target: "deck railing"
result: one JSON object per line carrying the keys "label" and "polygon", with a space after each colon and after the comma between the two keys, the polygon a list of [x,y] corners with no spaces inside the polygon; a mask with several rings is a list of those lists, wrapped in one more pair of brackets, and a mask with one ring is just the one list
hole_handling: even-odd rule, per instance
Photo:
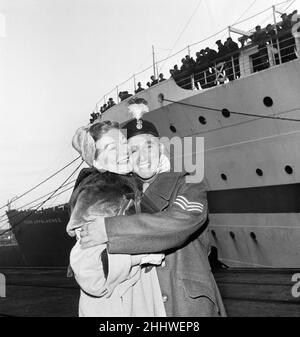
{"label": "deck railing", "polygon": [[[264,40],[257,43],[251,43],[236,50],[222,57],[216,58],[211,62],[203,64],[196,64],[188,70],[179,70],[172,76],[177,84],[181,88],[189,90],[201,90],[209,88],[229,82],[259,71],[267,69],[295,59],[298,57],[297,49],[300,45],[300,37],[296,38],[295,34],[293,35],[290,29],[288,29]],[[149,80],[153,72],[153,64],[145,69],[133,75],[125,81],[118,85],[100,99],[96,104],[92,117],[95,119],[101,115],[100,109],[107,102],[110,97],[114,97],[116,103],[120,103],[119,93],[122,91],[128,92],[127,98],[134,94],[137,88],[137,84],[140,80],[142,74],[144,79],[148,75]],[[190,55],[190,45],[171,56],[179,56],[181,53],[185,55]],[[159,64],[163,64],[169,57],[156,63],[156,70]],[[143,89],[148,89],[147,85],[143,82]],[[277,22],[273,27],[277,27]],[[109,110],[108,106],[105,111]],[[274,5],[271,9],[274,10]]]}

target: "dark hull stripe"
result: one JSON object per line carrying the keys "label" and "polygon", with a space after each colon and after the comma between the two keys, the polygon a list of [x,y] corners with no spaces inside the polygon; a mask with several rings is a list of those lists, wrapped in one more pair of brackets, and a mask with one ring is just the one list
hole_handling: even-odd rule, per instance
{"label": "dark hull stripe", "polygon": [[221,190],[208,192],[208,201],[210,213],[216,214],[225,213],[225,214],[232,213],[234,214],[239,213],[300,213],[300,183],[290,184],[270,186],[255,187],[238,189]]}

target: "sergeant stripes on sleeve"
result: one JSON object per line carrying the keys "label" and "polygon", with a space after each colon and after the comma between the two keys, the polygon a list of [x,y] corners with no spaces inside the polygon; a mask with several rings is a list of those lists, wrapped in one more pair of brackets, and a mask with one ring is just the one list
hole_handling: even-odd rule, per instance
{"label": "sergeant stripes on sleeve", "polygon": [[183,210],[188,211],[200,212],[201,214],[203,211],[203,204],[198,202],[191,202],[188,200],[183,196],[177,196],[174,202],[174,204],[175,204],[182,208]]}

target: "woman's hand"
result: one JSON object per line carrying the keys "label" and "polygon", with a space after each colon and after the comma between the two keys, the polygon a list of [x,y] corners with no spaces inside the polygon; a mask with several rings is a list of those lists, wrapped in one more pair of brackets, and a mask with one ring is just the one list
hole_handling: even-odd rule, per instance
{"label": "woman's hand", "polygon": [[163,260],[164,260],[165,256],[165,254],[161,254],[155,253],[157,254],[149,254],[142,258],[141,260],[141,264],[148,264],[157,265],[161,265]]}
{"label": "woman's hand", "polygon": [[106,243],[108,240],[105,226],[104,217],[98,216],[92,219],[94,220],[89,219],[88,224],[83,225],[80,232],[80,243],[82,248],[87,248],[95,246]]}
{"label": "woman's hand", "polygon": [[133,266],[140,265],[143,258],[144,258],[148,255],[144,254],[142,255],[131,255],[131,265]]}

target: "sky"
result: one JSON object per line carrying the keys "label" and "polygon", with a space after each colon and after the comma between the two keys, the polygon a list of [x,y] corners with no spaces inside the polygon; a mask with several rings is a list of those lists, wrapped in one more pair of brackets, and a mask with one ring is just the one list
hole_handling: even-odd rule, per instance
{"label": "sky", "polygon": [[[78,156],[72,148],[71,139],[77,128],[88,123],[90,114],[99,100],[117,85],[150,66],[150,70],[136,77],[136,81],[141,80],[144,87],[152,72],[152,45],[154,48],[156,61],[161,60],[186,47],[200,41],[232,24],[251,16],[275,4],[277,0],[93,0],[0,0],[0,182],[0,207],[13,197],[18,196],[52,174]],[[19,207],[57,188],[73,171],[78,163],[76,162],[49,182],[14,203],[14,207]],[[272,12],[269,10],[253,20],[245,22],[235,27],[249,30],[259,23],[263,26],[272,21]],[[191,54],[208,46],[215,48],[214,42],[220,38],[224,39],[228,36],[226,30],[209,40],[191,47]],[[158,70],[168,77],[171,65],[178,63],[181,58],[180,53],[169,60],[158,64]],[[276,8],[283,12],[289,6],[287,12],[300,8],[300,0],[289,0]],[[67,201],[70,194],[66,193],[50,201],[48,205],[59,204]],[[133,79],[121,86],[120,90],[133,91]],[[188,54],[184,49],[182,56]],[[1,209],[0,218],[5,210]]]}

